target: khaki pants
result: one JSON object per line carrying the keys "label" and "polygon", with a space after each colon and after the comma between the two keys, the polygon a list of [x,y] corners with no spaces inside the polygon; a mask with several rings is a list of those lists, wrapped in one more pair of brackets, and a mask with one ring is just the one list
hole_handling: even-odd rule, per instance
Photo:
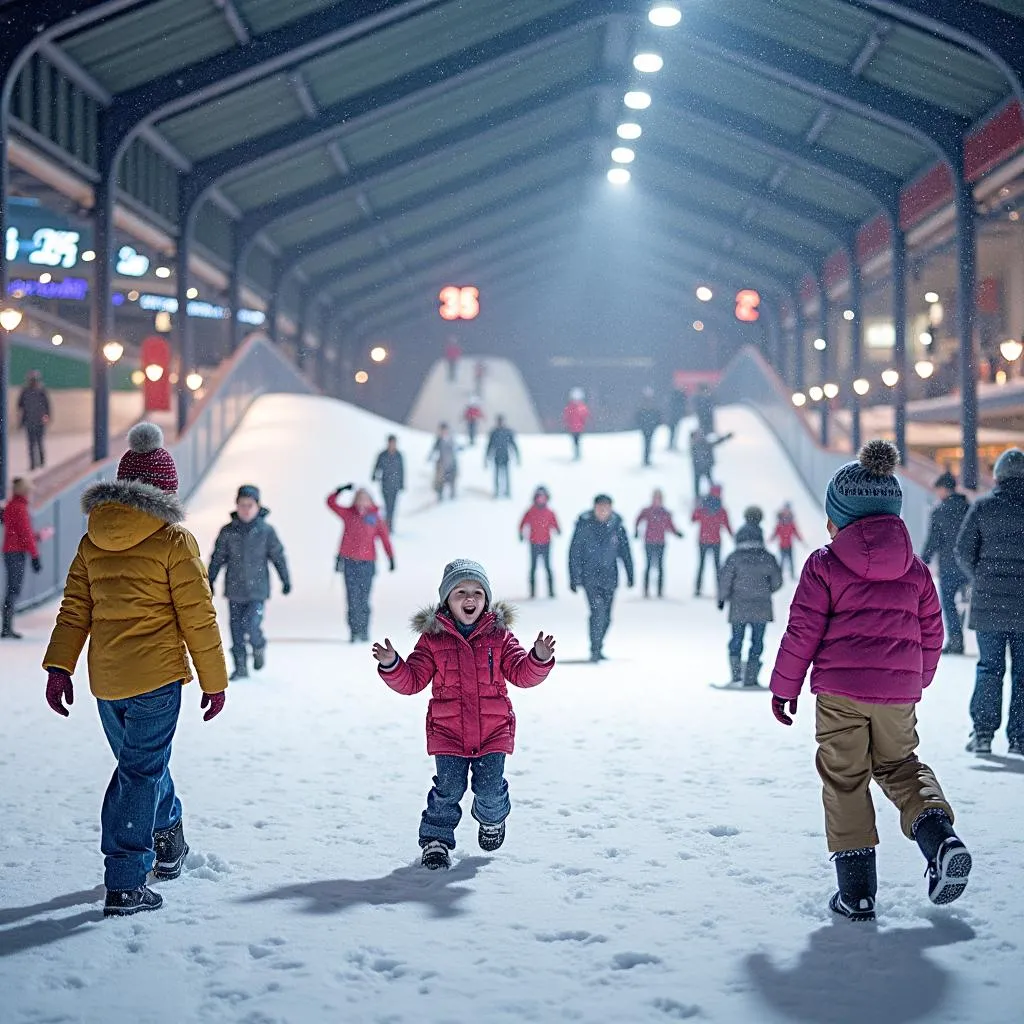
{"label": "khaki pants", "polygon": [[953,813],[932,770],[918,759],[915,752],[919,742],[914,704],[869,704],[838,696],[819,693],[816,708],[817,769],[822,781],[828,850],[834,852],[875,846],[879,843],[869,785],[872,778],[900,811],[902,831],[909,838],[913,838],[911,828],[918,816],[928,809],[940,808],[953,820]]}

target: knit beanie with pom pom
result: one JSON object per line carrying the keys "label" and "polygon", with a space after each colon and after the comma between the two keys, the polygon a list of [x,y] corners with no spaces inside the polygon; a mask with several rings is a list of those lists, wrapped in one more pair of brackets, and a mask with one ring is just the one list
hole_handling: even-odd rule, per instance
{"label": "knit beanie with pom pom", "polygon": [[166,492],[176,492],[178,488],[178,477],[175,463],[172,456],[163,446],[164,439],[160,427],[153,423],[143,422],[130,429],[128,436],[129,449],[122,457],[118,465],[117,478],[123,481],[138,481],[155,487]]}
{"label": "knit beanie with pom pom", "polygon": [[894,473],[899,461],[898,451],[892,443],[884,440],[872,440],[861,448],[857,461],[846,463],[835,474],[828,485],[825,501],[825,511],[832,521],[840,530],[860,519],[877,515],[900,515],[903,497],[900,484]]}

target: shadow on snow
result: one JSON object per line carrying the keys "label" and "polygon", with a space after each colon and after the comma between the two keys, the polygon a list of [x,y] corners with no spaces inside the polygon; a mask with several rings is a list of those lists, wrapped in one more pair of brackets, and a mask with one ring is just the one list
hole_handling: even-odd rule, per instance
{"label": "shadow on snow", "polygon": [[[32,922],[14,927],[0,927],[0,957],[10,956],[31,949],[49,945],[80,931],[88,930],[86,926],[102,921],[102,910],[96,909],[65,917]],[[98,886],[91,889],[79,891],[56,897],[46,902],[29,906],[0,909],[0,926],[8,926],[49,912],[102,902],[104,895],[104,887]]]}

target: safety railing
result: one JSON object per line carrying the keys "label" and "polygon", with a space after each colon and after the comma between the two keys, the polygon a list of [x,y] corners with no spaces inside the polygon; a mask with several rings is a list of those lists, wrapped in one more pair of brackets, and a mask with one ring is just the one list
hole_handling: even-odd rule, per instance
{"label": "safety railing", "polygon": [[[255,399],[267,393],[313,394],[316,389],[263,335],[254,335],[247,340],[196,409],[187,427],[177,442],[169,446],[177,464],[180,494],[186,498],[195,490]],[[61,592],[67,572],[86,526],[86,519],[81,510],[82,491],[97,482],[115,477],[119,451],[117,457],[92,465],[87,473],[31,511],[35,530],[52,530],[53,534],[41,548],[43,571],[39,574],[28,572],[18,608],[24,609],[43,602]]]}

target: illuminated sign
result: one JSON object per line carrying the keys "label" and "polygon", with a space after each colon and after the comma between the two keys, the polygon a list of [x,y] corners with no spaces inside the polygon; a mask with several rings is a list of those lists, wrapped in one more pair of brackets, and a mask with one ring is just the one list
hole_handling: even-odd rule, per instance
{"label": "illuminated sign", "polygon": [[739,290],[736,296],[735,316],[737,320],[744,322],[756,322],[760,315],[758,308],[762,299],[757,291],[750,289]]}
{"label": "illuminated sign", "polygon": [[70,277],[62,280],[43,283],[37,280],[29,280],[15,279],[9,281],[7,289],[8,295],[18,298],[28,296],[32,296],[45,299],[70,300],[85,300],[88,293],[88,282],[85,278]]}
{"label": "illuminated sign", "polygon": [[116,271],[119,275],[133,277],[142,277],[148,272],[150,265],[149,258],[139,253],[132,247],[127,245],[120,248],[117,255]]}
{"label": "illuminated sign", "polygon": [[[176,298],[147,293],[139,295],[138,305],[141,309],[152,312],[172,314],[178,311],[178,302]],[[192,300],[187,303],[187,314],[191,317],[205,319],[230,319],[230,311],[227,307],[216,305],[200,300]],[[237,319],[242,322],[259,326],[266,320],[265,314],[257,310],[239,309]]]}
{"label": "illuminated sign", "polygon": [[20,233],[18,227],[12,226],[7,229],[5,236],[5,254],[8,262],[23,260],[36,265],[69,269],[77,264],[81,234],[76,231],[46,227],[40,228],[33,232],[30,238],[23,238]]}
{"label": "illuminated sign", "polygon": [[440,302],[439,313],[442,319],[449,321],[474,319],[480,314],[479,291],[476,287],[448,285],[441,289],[438,297]]}

